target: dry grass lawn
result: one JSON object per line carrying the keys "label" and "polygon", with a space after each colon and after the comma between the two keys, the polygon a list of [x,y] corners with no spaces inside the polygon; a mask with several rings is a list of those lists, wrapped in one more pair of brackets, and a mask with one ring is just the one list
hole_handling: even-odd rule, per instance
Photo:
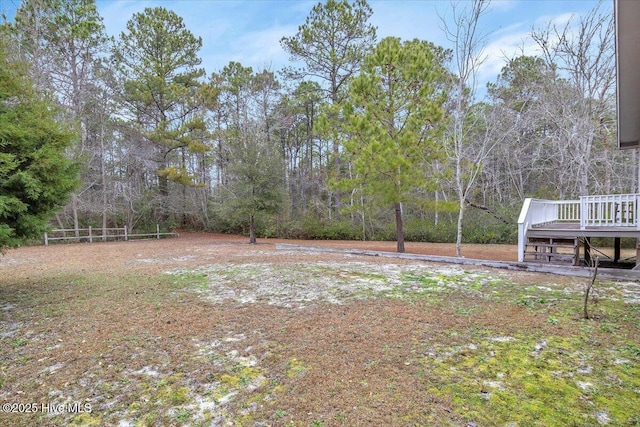
{"label": "dry grass lawn", "polygon": [[[276,250],[273,239],[249,246],[244,238],[205,234],[186,234],[176,239],[26,247],[7,252],[0,262],[0,426],[54,426],[77,425],[116,426],[510,426],[593,425],[640,426],[640,284],[597,281],[597,300],[589,302],[594,319],[581,319],[581,301],[584,279],[333,253]],[[515,261],[515,247],[470,245],[464,247],[466,257]],[[294,242],[300,244],[382,250],[394,250],[394,242]],[[407,244],[408,252],[453,256],[453,245]]]}

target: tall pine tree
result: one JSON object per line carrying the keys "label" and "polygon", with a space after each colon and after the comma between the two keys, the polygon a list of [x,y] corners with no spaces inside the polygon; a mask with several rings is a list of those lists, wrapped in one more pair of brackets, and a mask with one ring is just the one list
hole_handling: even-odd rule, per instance
{"label": "tall pine tree", "polygon": [[[150,179],[150,185],[156,185],[160,198],[156,202],[162,220],[168,220],[170,213],[170,181],[185,186],[195,185],[196,179],[189,173],[186,160],[192,154],[201,154],[209,149],[195,135],[205,131],[200,108],[196,100],[205,72],[199,67],[201,60],[198,53],[202,45],[202,39],[193,35],[186,27],[182,18],[174,12],[161,7],[147,8],[141,13],[134,14],[127,24],[127,30],[121,33],[113,53],[113,62],[124,89],[121,100],[128,118],[134,123],[140,140],[152,151],[145,160],[156,164],[155,179]],[[178,213],[182,209],[183,199],[174,207]]]}
{"label": "tall pine tree", "polygon": [[431,181],[426,173],[426,166],[439,152],[434,137],[440,129],[444,111],[443,104],[446,98],[443,88],[445,73],[443,65],[447,53],[427,42],[416,40],[402,43],[398,38],[389,37],[382,40],[367,58],[359,76],[350,83],[350,97],[343,102],[342,112],[345,119],[344,134],[344,148],[350,159],[353,172],[351,179],[343,179],[339,185],[345,189],[361,189],[369,198],[370,202],[385,206],[393,206],[395,212],[397,251],[404,252],[403,205],[415,190],[425,189]]}

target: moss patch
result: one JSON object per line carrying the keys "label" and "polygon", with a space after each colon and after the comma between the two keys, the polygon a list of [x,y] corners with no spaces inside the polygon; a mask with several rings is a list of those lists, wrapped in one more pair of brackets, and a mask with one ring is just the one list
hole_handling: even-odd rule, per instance
{"label": "moss patch", "polygon": [[588,337],[573,337],[521,335],[514,337],[489,337],[463,345],[435,347],[430,355],[421,359],[425,374],[429,379],[429,391],[438,396],[450,398],[455,408],[463,417],[485,425],[596,425],[606,418],[612,425],[633,425],[637,420],[637,409],[640,402],[640,366],[638,357],[620,350],[609,350],[589,344]]}

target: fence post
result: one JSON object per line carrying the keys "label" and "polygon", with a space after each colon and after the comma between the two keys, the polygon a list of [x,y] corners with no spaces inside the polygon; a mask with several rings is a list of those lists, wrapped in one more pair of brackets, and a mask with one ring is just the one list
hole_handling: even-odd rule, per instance
{"label": "fence post", "polygon": [[89,243],[93,243],[92,234],[92,228],[93,227],[89,226]]}
{"label": "fence post", "polygon": [[159,224],[156,224],[156,227],[157,239],[160,239],[160,231]]}
{"label": "fence post", "polygon": [[44,240],[45,246],[48,246],[48,234],[46,231],[44,234]]}
{"label": "fence post", "polygon": [[128,238],[127,225],[124,225],[124,235],[125,241],[128,241]]}

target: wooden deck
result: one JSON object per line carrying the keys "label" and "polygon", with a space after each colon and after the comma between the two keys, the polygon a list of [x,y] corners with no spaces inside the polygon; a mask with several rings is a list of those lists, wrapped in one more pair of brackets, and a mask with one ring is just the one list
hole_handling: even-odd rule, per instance
{"label": "wooden deck", "polygon": [[[582,196],[579,200],[553,200],[525,199],[518,221],[518,262],[530,261],[543,262],[564,262],[580,265],[580,247],[581,241],[585,249],[584,258],[588,264],[590,257],[590,238],[614,238],[614,262],[620,260],[620,238],[633,238],[640,239],[640,194],[619,194],[611,195]],[[637,252],[636,265],[640,264],[640,247]]]}
{"label": "wooden deck", "polygon": [[587,226],[582,229],[579,222],[554,222],[553,223],[539,224],[528,228],[527,236],[532,237],[599,237],[610,238],[623,237],[640,238],[640,229],[624,226]]}

